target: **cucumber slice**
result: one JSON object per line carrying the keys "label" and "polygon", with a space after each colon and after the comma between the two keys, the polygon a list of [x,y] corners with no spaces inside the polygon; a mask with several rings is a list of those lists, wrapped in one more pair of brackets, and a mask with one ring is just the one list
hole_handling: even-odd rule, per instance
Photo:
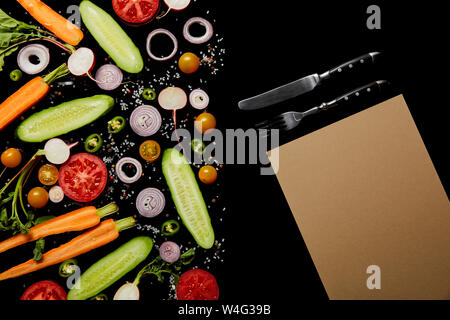
{"label": "cucumber slice", "polygon": [[76,282],[74,286],[69,292],[67,296],[67,300],[85,300],[98,294],[113,284],[133,269],[147,258],[151,251],[153,246],[153,242],[151,238],[144,236],[140,236],[129,241],[114,251],[98,261],[86,270]]}
{"label": "cucumber slice", "polygon": [[34,114],[22,122],[17,128],[16,133],[19,139],[25,142],[41,142],[70,132],[86,125],[94,121],[112,109],[115,103],[112,97],[105,95],[97,95],[92,97],[78,99],[60,104],[60,105],[43,110]]}
{"label": "cucumber slice", "polygon": [[139,50],[130,38],[115,20],[105,11],[90,1],[86,0],[81,2],[79,7],[82,20],[85,25],[95,39],[99,44],[110,56],[121,69],[130,73],[138,73],[142,71],[144,64],[143,59]]}
{"label": "cucumber slice", "polygon": [[198,185],[194,174],[189,164],[183,155],[175,149],[168,149],[163,153],[162,166],[162,170],[168,185],[171,192],[172,198],[176,206],[177,210],[185,225],[199,246],[203,248],[208,249],[212,247],[215,239],[214,232],[204,199]]}

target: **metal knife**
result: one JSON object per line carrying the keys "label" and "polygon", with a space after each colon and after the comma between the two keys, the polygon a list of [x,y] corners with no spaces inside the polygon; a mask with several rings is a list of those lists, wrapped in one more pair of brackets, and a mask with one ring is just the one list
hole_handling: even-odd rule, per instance
{"label": "metal knife", "polygon": [[311,91],[324,80],[332,78],[336,75],[356,68],[362,65],[369,64],[375,62],[376,57],[381,53],[378,52],[372,52],[358,57],[342,64],[321,74],[313,74],[266,92],[241,101],[237,104],[241,110],[254,110],[263,108],[298,96],[304,93]]}

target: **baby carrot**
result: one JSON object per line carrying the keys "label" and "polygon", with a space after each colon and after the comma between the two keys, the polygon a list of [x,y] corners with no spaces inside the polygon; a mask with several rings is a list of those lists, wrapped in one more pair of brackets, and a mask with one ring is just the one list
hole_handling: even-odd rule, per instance
{"label": "baby carrot", "polygon": [[119,232],[134,226],[136,222],[133,216],[116,221],[111,219],[103,221],[102,223],[95,227],[74,238],[70,241],[62,245],[43,254],[42,259],[38,261],[31,259],[0,274],[0,281],[20,276],[57,264],[85,253],[114,241],[119,236]]}
{"label": "baby carrot", "polygon": [[68,70],[66,64],[63,64],[52,72],[43,78],[39,76],[31,80],[23,86],[8,98],[4,102],[0,104],[0,131],[6,127],[11,122],[46,96],[50,89],[49,85],[55,80],[68,74]]}
{"label": "baby carrot", "polygon": [[84,207],[62,215],[37,225],[30,229],[29,233],[16,235],[4,241],[0,242],[0,253],[29,242],[51,235],[74,231],[81,231],[95,226],[100,223],[100,219],[106,216],[114,213],[118,211],[118,207],[115,203],[111,203],[99,210],[92,206]]}
{"label": "baby carrot", "polygon": [[73,46],[77,46],[83,38],[83,33],[78,27],[56,12],[40,0],[17,0],[22,6],[26,10],[42,25],[50,31],[56,36],[67,43]]}

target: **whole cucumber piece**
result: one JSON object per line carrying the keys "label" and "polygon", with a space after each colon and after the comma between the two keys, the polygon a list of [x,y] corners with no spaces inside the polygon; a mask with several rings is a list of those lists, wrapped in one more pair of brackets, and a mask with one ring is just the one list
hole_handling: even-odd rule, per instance
{"label": "whole cucumber piece", "polygon": [[69,292],[67,296],[67,300],[85,300],[98,294],[113,284],[144,261],[150,253],[153,246],[153,242],[151,238],[145,236],[141,236],[132,239],[111,253],[101,259],[86,270],[76,282],[74,286]]}
{"label": "whole cucumber piece", "polygon": [[107,95],[97,95],[91,97],[78,99],[60,104],[60,105],[43,110],[34,114],[22,122],[18,127],[16,131],[17,137],[24,142],[41,142],[67,133],[82,127],[94,121],[112,109],[115,102],[113,98]]}
{"label": "whole cucumber piece", "polygon": [[119,68],[130,73],[138,73],[142,71],[144,64],[141,54],[139,50],[130,38],[115,20],[105,11],[90,1],[86,0],[83,0],[79,7],[82,20],[85,25],[94,38],[105,51],[112,58]]}
{"label": "whole cucumber piece", "polygon": [[185,225],[199,246],[203,248],[208,249],[213,246],[215,238],[214,232],[206,205],[192,169],[184,156],[178,151],[174,149],[168,149],[163,153],[162,166],[163,172],[177,210]]}

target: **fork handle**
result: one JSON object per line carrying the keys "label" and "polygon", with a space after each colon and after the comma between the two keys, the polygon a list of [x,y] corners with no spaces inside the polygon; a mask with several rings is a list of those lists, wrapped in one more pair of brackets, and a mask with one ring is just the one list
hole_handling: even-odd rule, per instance
{"label": "fork handle", "polygon": [[378,80],[380,81],[375,81],[371,83],[356,89],[341,96],[329,102],[324,103],[318,107],[321,110],[326,110],[333,107],[345,105],[350,104],[360,99],[379,93],[381,89],[387,82],[386,80]]}

